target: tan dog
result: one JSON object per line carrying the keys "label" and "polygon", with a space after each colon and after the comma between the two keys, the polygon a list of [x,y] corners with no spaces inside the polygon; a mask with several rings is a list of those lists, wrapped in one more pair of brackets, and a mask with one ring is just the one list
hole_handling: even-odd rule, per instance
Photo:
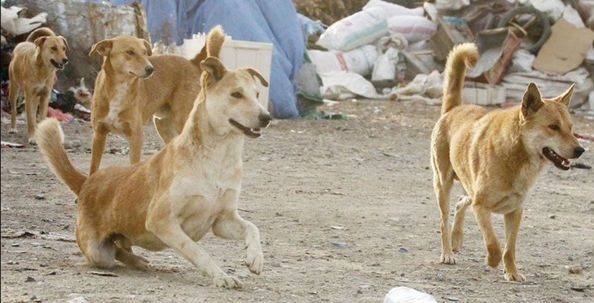
{"label": "tan dog", "polygon": [[28,143],[35,144],[35,133],[37,122],[47,118],[50,94],[56,80],[56,71],[61,70],[68,61],[66,53],[68,46],[66,39],[61,36],[56,36],[51,29],[43,27],[35,30],[29,34],[26,41],[20,43],[14,48],[11,61],[9,65],[9,97],[11,108],[11,124],[10,133],[16,133],[17,98],[20,91],[24,91],[25,103],[25,110],[27,118],[27,127]]}
{"label": "tan dog", "polygon": [[108,132],[113,132],[124,135],[127,139],[130,147],[129,158],[131,163],[136,163],[141,159],[142,137],[142,126],[151,116],[162,140],[166,143],[181,132],[194,100],[200,91],[200,62],[209,55],[217,58],[225,38],[222,28],[218,26],[210,31],[206,39],[206,43],[201,52],[191,60],[175,55],[162,55],[151,57],[151,49],[149,43],[145,40],[129,36],[121,36],[101,41],[93,45],[89,55],[99,54],[103,56],[102,68],[96,79],[92,103],[91,119],[94,132],[91,154],[90,174],[99,168]]}
{"label": "tan dog", "polygon": [[226,239],[245,240],[247,247],[247,265],[252,273],[260,274],[263,266],[263,259],[258,228],[253,224],[241,218],[238,213],[238,199],[241,187],[242,169],[241,155],[245,137],[259,137],[259,128],[268,126],[271,119],[270,113],[258,102],[258,78],[263,85],[268,85],[259,73],[252,69],[226,70],[217,58],[210,57],[203,61],[202,90],[193,107],[181,134],[175,138],[163,149],[146,160],[131,166],[113,166],[98,171],[88,177],[77,171],[69,161],[61,142],[63,136],[56,119],[48,119],[39,125],[39,148],[52,170],[78,197],[78,214],[76,230],[77,243],[87,259],[92,265],[103,268],[113,267],[116,259],[131,267],[145,268],[148,261],[134,254],[131,249],[132,244],[151,250],[159,250],[170,247],[190,261],[204,274],[213,278],[215,285],[232,288],[242,286],[238,280],[222,271],[196,242],[210,230],[216,235]]}
{"label": "tan dog", "polygon": [[[446,64],[442,115],[433,130],[431,152],[434,177],[434,188],[440,210],[441,224],[442,263],[451,264],[456,263],[451,251],[459,251],[462,246],[464,213],[470,204],[482,233],[487,251],[487,264],[495,268],[501,260],[502,254],[491,223],[491,213],[499,213],[504,215],[506,242],[503,257],[506,281],[521,281],[525,279],[517,270],[515,263],[515,245],[523,209],[522,203],[541,170],[550,162],[560,169],[566,170],[570,168],[569,158],[578,158],[584,151],[572,133],[572,125],[568,108],[574,85],[561,95],[551,99],[543,99],[534,83],[529,84],[521,104],[511,108],[489,112],[484,108],[474,105],[461,105],[463,82],[466,68],[474,65],[478,59],[478,51],[474,44],[467,43],[456,46],[450,53]],[[449,213],[449,195],[455,179],[459,180],[467,195],[457,203],[453,227],[450,234],[448,219]]]}

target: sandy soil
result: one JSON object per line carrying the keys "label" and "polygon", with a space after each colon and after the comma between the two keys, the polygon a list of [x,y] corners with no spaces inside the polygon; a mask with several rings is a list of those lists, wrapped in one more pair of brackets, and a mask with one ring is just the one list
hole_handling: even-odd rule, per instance
{"label": "sandy soil", "polygon": [[[584,169],[558,170],[550,166],[541,175],[527,201],[518,242],[517,263],[527,282],[512,283],[504,281],[501,264],[496,270],[485,266],[482,238],[472,214],[466,218],[464,247],[455,265],[440,265],[439,220],[432,189],[429,150],[430,131],[439,114],[439,108],[418,104],[381,101],[346,101],[325,110],[344,114],[347,120],[308,120],[276,121],[261,138],[247,141],[244,153],[245,170],[240,214],[260,227],[265,257],[265,271],[259,276],[251,275],[243,264],[245,252],[242,243],[224,240],[209,235],[200,242],[224,270],[239,277],[245,285],[241,290],[217,289],[187,261],[170,250],[155,252],[134,250],[151,261],[151,269],[145,272],[119,267],[108,272],[87,266],[74,241],[75,210],[74,195],[49,171],[35,147],[1,149],[1,175],[1,302],[357,302],[381,302],[391,287],[406,286],[434,295],[438,302],[594,302],[594,170]],[[90,159],[91,127],[87,124],[64,124],[70,157],[78,168],[87,172]],[[111,136],[102,165],[128,163],[124,139]],[[161,147],[152,126],[146,125],[145,158]],[[594,134],[594,120],[576,116],[575,132]],[[3,124],[1,140],[25,143],[24,125],[20,125],[21,134],[9,135]],[[588,151],[578,162],[594,166],[594,143],[583,142]],[[494,225],[502,242],[503,238],[502,216],[494,216]],[[462,192],[456,187],[455,196]]]}

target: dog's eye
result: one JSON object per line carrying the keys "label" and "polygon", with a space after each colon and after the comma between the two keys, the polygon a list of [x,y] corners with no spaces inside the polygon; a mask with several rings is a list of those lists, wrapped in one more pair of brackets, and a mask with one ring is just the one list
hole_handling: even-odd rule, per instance
{"label": "dog's eye", "polygon": [[232,97],[237,98],[242,98],[242,94],[239,92],[233,92],[231,95]]}
{"label": "dog's eye", "polygon": [[551,130],[557,131],[561,130],[560,129],[559,125],[555,124],[552,124],[548,126]]}
{"label": "dog's eye", "polygon": [[52,47],[51,46],[51,50],[56,51],[58,50],[56,46]]}
{"label": "dog's eye", "polygon": [[135,54],[134,51],[130,50],[126,51],[126,54],[131,55],[131,56]]}

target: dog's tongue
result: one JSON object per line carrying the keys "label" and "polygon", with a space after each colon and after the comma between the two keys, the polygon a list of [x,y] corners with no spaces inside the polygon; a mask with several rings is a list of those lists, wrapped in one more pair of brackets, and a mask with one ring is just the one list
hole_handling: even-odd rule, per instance
{"label": "dog's tongue", "polygon": [[564,170],[568,170],[570,167],[570,161],[564,158],[559,155],[554,151],[550,148],[546,147],[544,148],[543,149],[543,155],[552,162],[558,168]]}

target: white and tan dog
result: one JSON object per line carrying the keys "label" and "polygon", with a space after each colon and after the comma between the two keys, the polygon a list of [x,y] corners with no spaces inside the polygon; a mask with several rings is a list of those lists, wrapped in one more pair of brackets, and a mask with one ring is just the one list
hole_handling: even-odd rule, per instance
{"label": "white and tan dog", "polygon": [[[520,105],[506,109],[491,111],[476,105],[462,105],[462,90],[466,68],[474,65],[478,59],[478,51],[473,43],[464,43],[456,46],[450,53],[446,64],[444,90],[441,117],[434,127],[432,135],[431,155],[434,178],[434,188],[440,211],[441,225],[442,263],[454,264],[455,260],[452,251],[458,251],[462,248],[464,214],[470,204],[482,233],[487,252],[486,264],[496,268],[503,257],[506,281],[522,281],[526,278],[517,271],[515,263],[515,246],[523,209],[522,204],[538,175],[548,163],[553,163],[557,168],[565,170],[570,168],[569,158],[578,158],[584,151],[572,133],[572,123],[568,109],[574,85],[558,97],[547,99],[542,98],[535,84],[529,84]],[[448,219],[449,215],[449,195],[455,179],[459,180],[467,195],[457,203],[453,226],[450,234]],[[504,214],[506,243],[503,256],[491,223],[491,213]]]}
{"label": "white and tan dog", "polygon": [[271,116],[258,100],[259,80],[264,86],[269,85],[256,70],[248,69],[227,70],[217,58],[209,57],[200,65],[204,71],[201,80],[202,88],[181,134],[168,143],[164,149],[145,160],[134,165],[109,167],[98,171],[88,177],[75,169],[69,160],[62,145],[62,132],[56,119],[48,119],[39,125],[39,148],[52,170],[78,197],[78,214],[76,230],[77,243],[90,264],[103,268],[112,268],[117,260],[131,267],[144,268],[149,263],[145,259],[134,254],[130,246],[139,246],[151,250],[160,250],[168,247],[173,249],[192,263],[205,275],[212,277],[216,286],[234,288],[242,286],[240,281],[222,271],[213,261],[206,251],[196,242],[211,230],[216,235],[227,239],[244,240],[247,246],[247,265],[252,273],[260,274],[263,267],[263,258],[258,227],[238,215],[238,200],[240,192],[242,175],[242,151],[245,137],[260,137],[259,129],[269,124]]}
{"label": "white and tan dog", "polygon": [[107,136],[111,132],[124,135],[128,140],[130,149],[129,154],[130,163],[140,162],[142,145],[142,125],[152,117],[155,127],[163,141],[167,143],[181,132],[187,117],[192,108],[193,102],[200,90],[200,62],[209,55],[217,58],[225,38],[221,27],[217,26],[208,33],[205,46],[191,61],[177,55],[167,55],[151,56],[151,48],[146,40],[130,36],[119,36],[101,41],[93,45],[89,55],[100,54],[103,58],[102,68],[95,81],[95,89],[92,99],[91,119],[94,132],[91,154],[90,174],[99,168]]}
{"label": "white and tan dog", "polygon": [[56,80],[56,71],[61,70],[68,61],[66,53],[68,46],[66,39],[62,36],[58,36],[49,28],[43,27],[35,30],[29,34],[26,41],[20,43],[14,48],[11,61],[9,65],[9,99],[11,107],[11,124],[10,133],[16,133],[17,99],[20,91],[24,91],[25,103],[25,109],[27,120],[27,127],[28,143],[35,144],[35,133],[37,122],[47,118],[50,95]]}

